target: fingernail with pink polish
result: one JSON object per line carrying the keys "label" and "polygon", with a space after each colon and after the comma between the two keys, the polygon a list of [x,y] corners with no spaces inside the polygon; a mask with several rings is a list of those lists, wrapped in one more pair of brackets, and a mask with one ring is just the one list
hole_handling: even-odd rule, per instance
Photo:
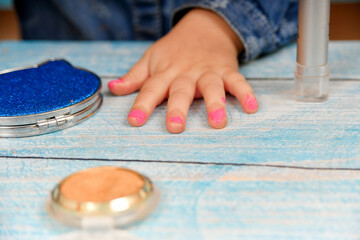
{"label": "fingernail with pink polish", "polygon": [[225,97],[223,97],[221,98],[223,103],[227,102],[226,101]]}
{"label": "fingernail with pink polish", "polygon": [[183,122],[182,118],[179,116],[175,116],[177,117],[170,117],[170,121],[173,122],[177,123],[182,124]]}
{"label": "fingernail with pink polish", "polygon": [[129,117],[135,118],[137,120],[138,124],[142,124],[145,120],[146,119],[146,115],[143,111],[136,109],[132,111],[131,111],[128,116]]}
{"label": "fingernail with pink polish", "polygon": [[116,85],[122,83],[123,83],[124,79],[123,81],[123,78],[118,78],[120,79],[113,80],[108,83],[108,88],[111,89]]}
{"label": "fingernail with pink polish", "polygon": [[226,115],[225,110],[222,108],[221,108],[217,110],[209,113],[209,115],[210,119],[214,121],[216,123],[221,123],[225,117]]}
{"label": "fingernail with pink polish", "polygon": [[258,107],[258,105],[257,101],[255,97],[251,97],[248,95],[246,95],[245,104],[246,105],[248,109],[253,110],[257,109]]}

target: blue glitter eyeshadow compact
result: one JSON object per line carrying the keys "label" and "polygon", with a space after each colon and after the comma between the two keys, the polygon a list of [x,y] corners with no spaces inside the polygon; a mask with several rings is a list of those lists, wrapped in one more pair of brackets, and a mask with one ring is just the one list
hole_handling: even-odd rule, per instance
{"label": "blue glitter eyeshadow compact", "polygon": [[21,137],[39,135],[67,128],[79,123],[91,116],[99,109],[102,103],[101,86],[101,80],[97,75],[87,70],[72,66],[69,62],[61,59],[53,59],[34,66],[0,71],[0,137]]}

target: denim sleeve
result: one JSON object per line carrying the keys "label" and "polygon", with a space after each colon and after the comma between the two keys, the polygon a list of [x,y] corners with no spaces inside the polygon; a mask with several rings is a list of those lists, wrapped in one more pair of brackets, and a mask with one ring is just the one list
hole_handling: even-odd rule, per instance
{"label": "denim sleeve", "polygon": [[208,0],[184,0],[180,6],[174,12],[172,18],[172,24],[175,25],[191,8],[202,8],[210,10],[216,13],[224,19],[229,25],[241,40],[245,49],[239,56],[239,60],[243,62],[249,61],[262,54],[270,52],[295,39],[297,34],[297,11],[298,5],[296,0]]}

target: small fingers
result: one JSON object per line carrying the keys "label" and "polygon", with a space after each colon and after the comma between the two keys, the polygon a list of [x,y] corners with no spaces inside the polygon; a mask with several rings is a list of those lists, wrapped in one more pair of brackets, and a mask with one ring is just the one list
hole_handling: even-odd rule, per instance
{"label": "small fingers", "polygon": [[171,85],[169,91],[169,95],[167,107],[166,127],[170,133],[180,133],[184,131],[186,126],[186,118],[191,104],[194,98],[195,93],[196,85],[195,81],[190,78],[183,76],[174,80]]}
{"label": "small fingers", "polygon": [[223,75],[223,78],[226,90],[237,98],[241,105],[243,109],[246,113],[255,113],[258,109],[258,103],[255,96],[252,88],[247,82],[243,76],[243,75],[238,72],[234,71],[229,71]]}
{"label": "small fingers", "polygon": [[208,120],[210,126],[214,128],[224,128],[227,123],[227,118],[225,108],[225,92],[223,82],[220,76],[214,73],[208,72],[200,76],[198,83],[198,88],[204,98],[207,110]]}
{"label": "small fingers", "polygon": [[108,83],[108,87],[111,92],[115,95],[126,95],[134,92],[140,89],[145,80],[149,78],[150,77],[148,65],[148,54],[145,53],[143,57],[134,65],[133,66],[126,75],[116,80],[111,81]]}
{"label": "small fingers", "polygon": [[142,86],[140,91],[135,100],[131,110],[128,116],[128,122],[133,126],[139,127],[146,123],[149,117],[152,113],[157,105],[158,105],[163,101],[166,96],[168,89],[169,83],[168,81],[169,77],[165,74],[157,74],[147,80]]}

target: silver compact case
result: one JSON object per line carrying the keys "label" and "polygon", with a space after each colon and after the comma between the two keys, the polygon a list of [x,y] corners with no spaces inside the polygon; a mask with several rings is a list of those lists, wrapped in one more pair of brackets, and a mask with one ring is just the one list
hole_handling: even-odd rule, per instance
{"label": "silver compact case", "polygon": [[17,68],[0,71],[0,137],[24,137],[38,135],[56,131],[73,126],[87,119],[95,113],[100,107],[102,103],[101,86],[101,79],[95,74],[85,69],[75,67],[65,60],[61,59],[53,59],[28,67]]}

